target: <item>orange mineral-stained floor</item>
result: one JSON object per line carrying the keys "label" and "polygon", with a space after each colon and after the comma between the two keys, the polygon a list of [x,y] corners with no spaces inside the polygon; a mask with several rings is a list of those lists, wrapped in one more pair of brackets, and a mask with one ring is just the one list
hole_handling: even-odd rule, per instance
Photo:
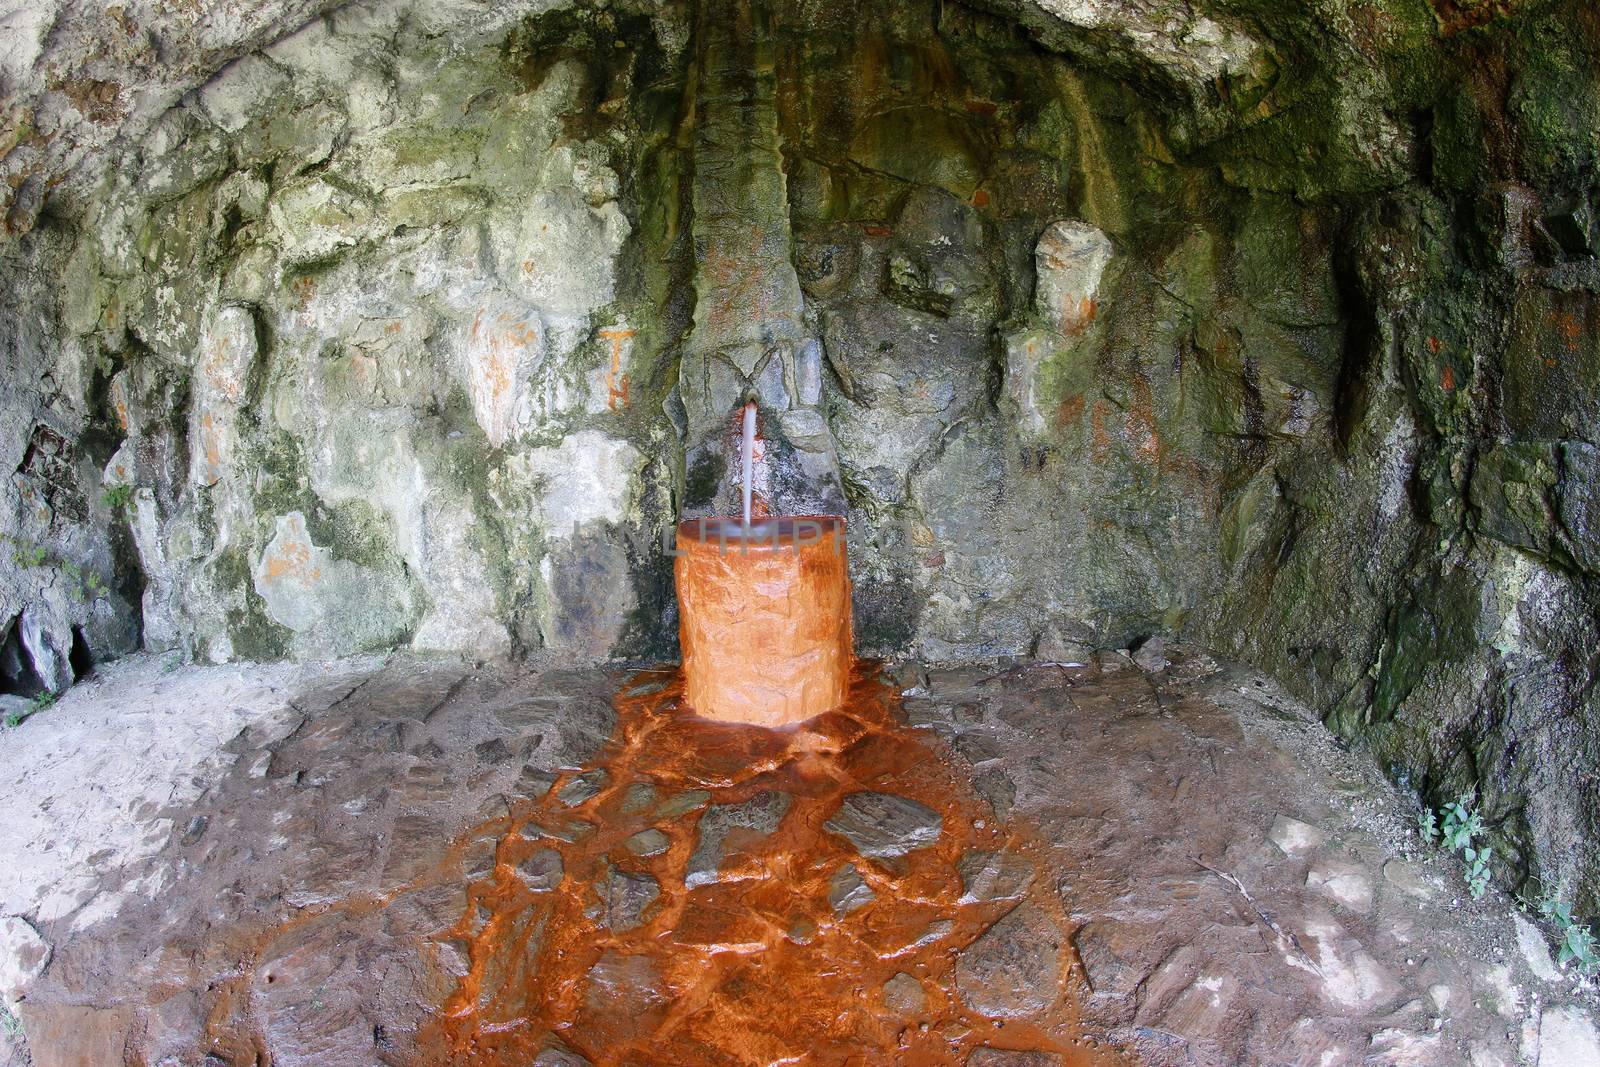
{"label": "orange mineral-stained floor", "polygon": [[[493,875],[474,884],[454,936],[470,963],[437,1021],[421,1036],[430,1062],[478,1065],[668,1065],[1061,1063],[1083,1065],[1127,1062],[1079,1033],[1074,995],[1082,988],[1062,903],[1021,827],[1000,826],[932,733],[906,725],[894,693],[865,665],[856,669],[845,706],[794,729],[775,731],[707,722],[684,713],[678,673],[643,673],[619,696],[617,732],[590,768],[563,775],[499,842]],[[1010,1050],[1045,1053],[1038,1060],[1005,1057]]]}

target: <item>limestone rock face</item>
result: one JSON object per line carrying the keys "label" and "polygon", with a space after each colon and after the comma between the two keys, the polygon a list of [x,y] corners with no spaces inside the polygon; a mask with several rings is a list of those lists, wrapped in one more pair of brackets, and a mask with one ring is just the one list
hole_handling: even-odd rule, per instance
{"label": "limestone rock face", "polygon": [[[631,325],[649,282],[617,274],[639,210],[619,200],[640,148],[638,98],[627,89],[640,62],[672,66],[683,45],[668,16],[582,28],[607,61],[596,67],[560,60],[525,6],[496,12],[373,2],[324,20],[308,5],[256,4],[234,39],[214,41],[200,91],[169,94],[149,137],[96,185],[75,239],[37,233],[8,248],[22,282],[61,288],[62,347],[40,337],[20,348],[3,406],[39,474],[40,489],[14,485],[4,527],[29,571],[72,566],[76,584],[0,582],[0,614],[17,688],[60,688],[74,677],[71,662],[128,649],[140,624],[146,645],[210,659],[322,656],[395,645],[490,654],[550,643],[588,660],[612,655],[640,601],[633,560],[650,547],[642,516],[666,458],[642,445],[669,425],[650,389],[656,322]],[[596,92],[617,94],[604,128],[570,131],[561,116]],[[70,52],[96,22],[92,12],[60,11],[53,47]],[[202,66],[186,70],[131,53],[124,58],[149,78],[193,79]],[[72,509],[27,506],[47,482],[76,496]],[[394,27],[413,18],[438,29],[395,45]],[[106,121],[130,87],[105,83]],[[38,404],[63,411],[54,423],[29,416]]]}
{"label": "limestone rock face", "polygon": [[1595,1062],[1600,1059],[1600,1035],[1591,1019],[1579,1010],[1571,1008],[1562,1008],[1550,1012],[1542,1018],[1539,1030],[1538,1062],[1539,1066],[1573,1063]]}
{"label": "limestone rock face", "polygon": [[694,272],[695,316],[679,370],[678,395],[686,415],[686,463],[699,473],[685,509],[692,516],[739,514],[742,508],[741,456],[734,426],[745,403],[755,401],[761,413],[761,510],[789,514],[839,514],[843,506],[833,434],[819,411],[821,349],[807,322],[801,289],[792,254],[793,240],[778,102],[777,73],[767,57],[775,44],[766,26],[743,17],[739,5],[722,0],[707,0],[701,7],[695,170],[691,201],[697,260]]}
{"label": "limestone rock face", "polygon": [[1045,434],[1050,420],[1040,408],[1041,372],[1047,365],[1069,359],[1084,347],[1080,342],[1099,315],[1098,299],[1104,274],[1115,252],[1111,242],[1099,229],[1079,221],[1058,221],[1048,226],[1035,247],[1035,312],[1048,328],[1025,331],[1006,339],[1007,396],[1022,430],[1033,435]]}
{"label": "limestone rock face", "polygon": [[316,545],[308,533],[304,515],[297,511],[277,519],[276,534],[263,553],[253,573],[253,590],[264,602],[267,615],[318,651],[331,648],[345,653],[393,645],[406,630],[413,614],[409,588],[397,579],[346,560],[336,560],[328,549]]}
{"label": "limestone rock face", "polygon": [[1081,222],[1057,221],[1047,228],[1035,248],[1036,289],[1034,298],[1037,312],[1059,334],[1069,337],[1081,334],[1096,317],[1096,301],[1106,269],[1114,254],[1112,243],[1098,228]]}
{"label": "limestone rock face", "polygon": [[52,955],[51,947],[25,919],[15,916],[8,916],[0,920],[0,998],[8,1008],[14,1009],[18,1001],[25,995],[30,984],[44,971]]}

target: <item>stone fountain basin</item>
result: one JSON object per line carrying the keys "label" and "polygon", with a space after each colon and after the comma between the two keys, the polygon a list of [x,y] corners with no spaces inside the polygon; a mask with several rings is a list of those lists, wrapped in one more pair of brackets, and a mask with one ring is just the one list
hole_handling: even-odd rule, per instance
{"label": "stone fountain basin", "polygon": [[845,699],[853,657],[850,584],[844,539],[845,523],[841,516],[794,516],[765,519],[747,526],[733,518],[692,519],[679,523],[675,567],[680,613],[680,632],[688,707],[701,718],[776,727],[803,722],[839,706]]}

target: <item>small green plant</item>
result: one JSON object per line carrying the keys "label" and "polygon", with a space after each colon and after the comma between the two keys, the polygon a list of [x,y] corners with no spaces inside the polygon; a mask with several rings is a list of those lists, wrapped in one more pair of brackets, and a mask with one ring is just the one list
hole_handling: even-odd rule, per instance
{"label": "small green plant", "polygon": [[5,716],[4,722],[7,727],[16,727],[24,720],[53,705],[59,697],[54,692],[44,691],[33,697],[27,709],[23,711],[13,712]]}
{"label": "small green plant", "polygon": [[42,567],[49,555],[44,546],[34,542],[17,539],[12,539],[13,549],[12,554],[14,562],[18,565],[24,567]]}
{"label": "small green plant", "polygon": [[1439,844],[1439,832],[1437,814],[1430,808],[1424,808],[1418,818],[1418,832],[1425,843],[1431,846]]}
{"label": "small green plant", "polygon": [[133,511],[133,498],[134,490],[133,486],[125,484],[109,486],[102,495],[102,502],[114,513],[123,513],[131,515]]}
{"label": "small green plant", "polygon": [[1538,903],[1539,915],[1557,929],[1558,962],[1564,966],[1571,961],[1583,975],[1600,974],[1600,945],[1590,928],[1574,919],[1570,905],[1556,896],[1554,892],[1547,891]]}
{"label": "small green plant", "polygon": [[1481,815],[1470,808],[1472,796],[1468,793],[1447,804],[1437,813],[1430,809],[1424,809],[1418,818],[1418,833],[1427,844],[1441,846],[1451,853],[1459,853],[1465,862],[1464,879],[1473,900],[1481,899],[1486,892],[1490,881],[1490,865],[1493,855],[1492,847],[1476,847],[1475,842],[1485,831]]}
{"label": "small green plant", "polygon": [[1585,975],[1593,975],[1600,971],[1600,945],[1589,927],[1574,923],[1564,931],[1558,953],[1558,961],[1564,965],[1569,961],[1575,961],[1577,968]]}
{"label": "small green plant", "polygon": [[1482,816],[1468,808],[1471,798],[1471,794],[1463,794],[1459,799],[1446,805],[1443,811],[1441,834],[1444,847],[1452,853],[1464,852],[1483,831]]}
{"label": "small green plant", "polygon": [[1480,849],[1467,846],[1463,853],[1467,866],[1465,877],[1470,895],[1475,900],[1481,899],[1487,890],[1490,878],[1489,863],[1492,856],[1492,848],[1486,846]]}
{"label": "small green plant", "polygon": [[23,1034],[23,1027],[20,1019],[12,1013],[10,1009],[4,1005],[0,1005],[0,1031],[8,1038],[14,1040],[22,1038]]}
{"label": "small green plant", "polygon": [[10,545],[12,561],[20,567],[29,568],[57,567],[70,579],[79,584],[85,594],[91,597],[99,597],[110,591],[109,587],[99,574],[72,561],[52,555],[45,546],[27,538],[0,533],[0,544]]}

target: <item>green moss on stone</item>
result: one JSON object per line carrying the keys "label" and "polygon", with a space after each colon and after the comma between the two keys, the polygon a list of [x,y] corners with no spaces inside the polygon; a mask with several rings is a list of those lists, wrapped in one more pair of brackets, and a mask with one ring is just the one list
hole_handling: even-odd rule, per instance
{"label": "green moss on stone", "polygon": [[726,470],[726,460],[718,453],[704,453],[686,472],[684,508],[693,509],[709,506],[713,501]]}
{"label": "green moss on stone", "polygon": [[290,655],[293,633],[273,621],[265,614],[265,605],[253,590],[253,564],[242,549],[233,547],[221,552],[211,565],[213,584],[216,589],[237,591],[243,606],[229,606],[225,612],[227,634],[236,657],[247,660],[267,661],[285,658]]}
{"label": "green moss on stone", "polygon": [[1464,665],[1478,648],[1482,589],[1476,578],[1463,567],[1444,574],[1428,587],[1417,590],[1412,600],[1395,608],[1390,617],[1388,638],[1372,698],[1372,722],[1387,723],[1410,697],[1427,672],[1448,664]]}

